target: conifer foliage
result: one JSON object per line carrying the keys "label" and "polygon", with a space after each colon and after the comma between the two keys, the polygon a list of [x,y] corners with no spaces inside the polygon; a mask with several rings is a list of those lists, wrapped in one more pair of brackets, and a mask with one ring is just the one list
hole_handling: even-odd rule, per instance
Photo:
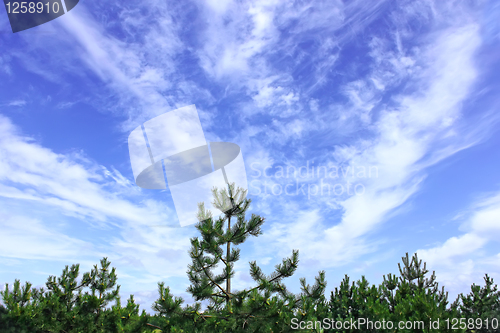
{"label": "conifer foliage", "polygon": [[[28,281],[22,288],[19,280],[15,280],[12,291],[7,283],[6,290],[0,292],[5,306],[1,319],[0,332],[3,327],[4,332],[67,332],[130,332],[139,327],[146,325],[146,314],[138,315],[139,307],[134,302],[133,295],[128,301],[126,307],[122,308],[120,303],[119,290],[115,268],[110,269],[110,263],[106,258],[102,258],[99,269],[96,264],[90,272],[85,273],[79,282],[79,265],[66,266],[60,277],[50,276],[46,284],[46,288],[34,289]],[[116,303],[109,309],[108,305],[112,302]]]}
{"label": "conifer foliage", "polygon": [[[491,277],[486,274],[484,278],[485,286],[481,287],[475,284],[472,285],[470,294],[466,295],[460,294],[459,299],[461,302],[461,309],[463,316],[472,319],[472,323],[482,323],[483,328],[475,331],[478,332],[491,333],[500,331],[500,327],[496,326],[494,321],[495,317],[500,322],[500,292]],[[489,323],[489,327],[486,327],[485,323]]]}

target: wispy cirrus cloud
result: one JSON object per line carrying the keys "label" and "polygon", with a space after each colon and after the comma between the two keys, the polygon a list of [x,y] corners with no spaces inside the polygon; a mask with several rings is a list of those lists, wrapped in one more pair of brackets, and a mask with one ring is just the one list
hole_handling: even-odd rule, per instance
{"label": "wispy cirrus cloud", "polygon": [[14,106],[21,107],[26,105],[28,103],[24,100],[15,100],[10,102],[6,105],[9,106]]}
{"label": "wispy cirrus cloud", "polygon": [[[126,200],[112,194],[113,192],[102,191],[108,186],[118,188],[105,178],[105,174],[112,176],[111,172],[99,173],[100,170],[82,155],[67,156],[54,153],[50,150],[41,146],[28,137],[22,136],[8,118],[2,117],[0,124],[2,131],[1,138],[2,156],[0,164],[0,170],[2,182],[2,196],[40,201],[53,205],[70,213],[103,221],[109,217],[139,222],[143,220],[146,214],[151,221],[161,221],[155,213],[148,216],[147,211],[140,209]],[[118,175],[114,178],[122,176]]]}
{"label": "wispy cirrus cloud", "polygon": [[13,216],[8,213],[2,213],[2,241],[0,246],[0,250],[3,258],[20,258],[24,259],[68,261],[73,260],[80,257],[82,253],[98,255],[99,253],[92,243],[84,241],[75,237],[68,236],[64,231],[58,230],[52,226],[48,226],[38,219],[16,215]]}
{"label": "wispy cirrus cloud", "polygon": [[[164,203],[147,197],[115,168],[109,170],[80,154],[57,154],[24,134],[6,117],[0,115],[0,192],[2,210],[0,242],[0,250],[2,258],[16,258],[24,260],[43,260],[49,262],[81,263],[88,268],[105,255],[126,276],[120,280],[128,291],[136,285],[135,279],[148,279],[152,290],[157,281],[184,275],[184,270],[189,260],[185,247],[193,233],[193,229],[179,228],[173,214],[174,210]],[[109,240],[102,244],[101,237],[105,237]],[[134,279],[130,278],[133,271]]]}
{"label": "wispy cirrus cloud", "polygon": [[[283,255],[292,248],[299,248],[307,260],[319,261],[321,267],[332,267],[344,264],[366,253],[376,251],[380,243],[368,237],[389,213],[406,202],[408,198],[417,192],[426,174],[426,168],[477,142],[479,137],[470,137],[466,140],[457,139],[450,144],[449,136],[456,137],[462,114],[461,103],[467,99],[477,76],[473,58],[480,42],[477,26],[467,25],[457,29],[442,30],[429,45],[421,47],[419,55],[404,61],[407,65],[393,67],[394,75],[406,76],[409,66],[413,72],[411,85],[419,88],[406,93],[392,95],[392,105],[379,111],[376,120],[372,121],[374,107],[380,102],[382,88],[370,84],[375,76],[380,77],[382,54],[375,49],[381,44],[373,44],[374,65],[372,73],[365,78],[346,85],[352,108],[360,112],[359,116],[372,132],[370,136],[343,147],[336,147],[334,156],[336,162],[354,166],[377,166],[379,173],[378,177],[364,180],[365,190],[364,195],[335,199],[343,211],[341,222],[324,220],[318,216],[317,204],[333,198],[317,196],[311,204],[311,216],[289,217],[292,221],[288,223],[274,223],[267,238],[276,240],[276,249]],[[388,80],[379,80],[389,86],[395,82],[392,77]],[[401,54],[400,59],[408,56]],[[296,229],[303,230],[296,234]]]}

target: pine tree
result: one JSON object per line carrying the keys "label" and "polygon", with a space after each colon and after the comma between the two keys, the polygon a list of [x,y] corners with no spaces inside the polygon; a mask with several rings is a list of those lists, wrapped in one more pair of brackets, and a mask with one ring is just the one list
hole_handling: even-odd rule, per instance
{"label": "pine tree", "polygon": [[[245,330],[258,332],[269,331],[279,332],[289,329],[292,317],[309,318],[315,317],[315,311],[321,308],[325,308],[324,291],[326,284],[324,272],[320,272],[313,287],[306,284],[305,280],[301,279],[302,292],[299,296],[288,291],[282,280],[293,275],[298,266],[298,251],[294,250],[291,257],[283,260],[271,275],[265,275],[255,261],[250,262],[250,275],[257,284],[254,288],[237,291],[231,285],[234,274],[234,264],[240,259],[240,249],[236,247],[252,236],[259,236],[265,219],[253,213],[248,221],[244,217],[252,201],[246,198],[246,191],[231,184],[225,190],[213,189],[214,200],[213,205],[222,212],[221,216],[214,218],[211,212],[205,208],[205,204],[200,202],[198,216],[199,222],[196,226],[202,237],[191,238],[190,256],[192,260],[187,272],[191,284],[187,290],[197,302],[193,305],[182,308],[182,298],[172,296],[163,283],[159,284],[160,298],[155,302],[153,309],[169,321],[170,329],[188,325],[188,321],[204,324],[196,328],[204,327],[203,332],[211,330],[216,332]],[[206,310],[202,313],[200,301],[209,301]],[[222,265],[222,271],[216,274],[215,270]]]}
{"label": "pine tree", "polygon": [[399,331],[404,332],[425,332],[429,331],[429,324],[431,320],[440,320],[439,332],[460,332],[463,330],[452,330],[446,327],[445,322],[446,319],[456,318],[459,314],[455,302],[448,307],[448,293],[444,291],[444,286],[440,291],[436,278],[435,272],[428,276],[429,271],[426,267],[426,263],[418,259],[418,255],[415,253],[410,260],[407,252],[405,257],[402,257],[403,266],[398,264],[400,274],[398,282],[396,277],[390,274],[384,280],[379,289],[382,296],[381,301],[385,304],[389,311],[390,317],[394,322],[405,321],[419,322],[424,324],[424,328],[414,328]]}
{"label": "pine tree", "polygon": [[[190,255],[192,259],[192,264],[188,266],[188,275],[192,285],[187,289],[197,301],[207,299],[211,301],[210,309],[219,309],[224,300],[229,310],[233,296],[231,289],[231,279],[234,275],[234,263],[239,260],[240,250],[236,248],[231,249],[231,244],[238,245],[244,242],[249,235],[256,236],[262,233],[260,229],[265,220],[259,216],[253,215],[250,221],[245,221],[245,214],[250,204],[250,200],[246,199],[246,192],[239,187],[236,191],[233,185],[220,191],[214,187],[213,193],[214,199],[213,205],[224,214],[214,221],[211,212],[205,209],[204,203],[200,203],[198,217],[200,223],[195,227],[200,231],[202,240],[195,238],[191,239],[191,246]],[[224,268],[222,273],[214,275],[213,269],[222,263]],[[225,289],[222,282],[225,282]]]}
{"label": "pine tree", "polygon": [[[367,279],[363,275],[359,281],[350,283],[349,278],[346,274],[339,287],[332,291],[329,304],[330,318],[339,321],[357,322],[361,318],[374,322],[388,317],[386,307],[380,304],[381,295],[378,288],[374,285],[370,285]],[[357,328],[349,327],[351,328],[341,330],[341,332],[380,332],[381,331],[369,327]],[[327,332],[340,332],[339,330],[328,330]]]}
{"label": "pine tree", "polygon": [[0,305],[0,332],[5,333],[20,333],[35,332],[37,331],[33,322],[31,321],[33,309],[36,308],[36,301],[33,300],[33,292],[31,288],[31,283],[27,282],[22,288],[20,281],[16,279],[13,285],[12,292],[7,283],[4,291],[0,291],[5,306]]}
{"label": "pine tree", "polygon": [[[134,303],[132,295],[124,309],[120,306],[119,289],[115,268],[110,269],[110,263],[105,257],[100,262],[101,267],[94,266],[91,272],[84,273],[80,281],[78,281],[79,271],[79,265],[66,266],[60,277],[50,276],[46,283],[46,288],[34,289],[28,281],[22,288],[19,280],[15,280],[12,291],[6,284],[6,289],[0,293],[6,306],[3,315],[0,308],[0,332],[28,332],[33,333],[60,332],[64,333],[77,332],[101,333],[124,332],[144,332],[153,328],[147,325],[148,318],[144,310],[139,316],[138,305]],[[116,302],[112,307],[108,307],[112,302]]]}
{"label": "pine tree", "polygon": [[440,319],[439,332],[463,332],[463,330],[455,330],[447,329],[445,319],[459,318],[459,312],[455,303],[448,307],[447,296],[443,289],[439,290],[434,271],[429,277],[426,264],[419,260],[416,253],[410,260],[408,253],[402,259],[402,265],[398,264],[400,276],[390,274],[383,276],[383,281],[377,288],[374,284],[370,287],[364,276],[355,283],[350,283],[347,274],[336,291],[331,293],[329,308],[331,318],[342,321],[351,319],[356,320],[362,318],[373,322],[385,320],[397,325],[400,321],[416,323],[424,322],[424,327],[407,329],[377,329],[368,325],[354,329],[328,330],[328,332],[429,332],[429,321]]}
{"label": "pine tree", "polygon": [[[460,294],[457,301],[461,300],[460,308],[462,316],[468,320],[473,320],[473,326],[476,326],[475,332],[480,333],[498,332],[500,328],[499,324],[500,320],[500,291],[497,290],[497,285],[495,285],[493,279],[486,274],[484,278],[485,284],[484,288],[474,284],[471,287],[471,292],[467,295]],[[467,332],[472,332],[472,329],[468,329]],[[480,323],[481,328],[477,328],[479,327],[478,323]]]}

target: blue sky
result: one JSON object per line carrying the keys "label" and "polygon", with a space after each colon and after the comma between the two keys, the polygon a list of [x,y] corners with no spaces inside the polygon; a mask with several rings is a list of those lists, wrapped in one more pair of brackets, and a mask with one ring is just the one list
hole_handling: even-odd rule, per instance
{"label": "blue sky", "polygon": [[[193,227],[180,227],[170,192],[140,189],[135,183],[126,139],[132,130],[153,117],[195,103],[207,141],[233,142],[240,145],[246,169],[253,212],[266,217],[264,234],[243,245],[234,288],[252,287],[248,262],[255,259],[267,273],[294,249],[300,250],[300,268],[287,284],[298,293],[300,276],[311,282],[319,270],[326,270],[329,291],[338,286],[345,273],[357,280],[364,274],[371,283],[380,283],[383,274],[398,272],[397,264],[405,253],[417,252],[449,292],[452,299],[488,274],[500,281],[500,160],[498,123],[500,102],[500,5],[493,1],[182,1],[81,1],[70,13],[43,25],[13,35],[5,12],[0,15],[0,286],[18,279],[42,286],[49,275],[59,275],[66,264],[80,263],[85,272],[106,255],[117,269],[124,299],[132,292],[147,312],[156,298],[157,281],[164,281],[176,295],[191,300],[186,291],[189,238],[198,235]],[[339,190],[335,193],[319,193],[321,183]],[[305,171],[301,173],[278,173],[288,168]],[[317,172],[320,166],[329,171],[329,177]]]}

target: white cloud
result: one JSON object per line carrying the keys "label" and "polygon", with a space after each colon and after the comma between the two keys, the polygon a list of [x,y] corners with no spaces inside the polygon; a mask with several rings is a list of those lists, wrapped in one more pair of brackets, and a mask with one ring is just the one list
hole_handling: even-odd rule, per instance
{"label": "white cloud", "polygon": [[24,100],[15,100],[10,102],[6,105],[9,106],[25,106],[27,102]]}
{"label": "white cloud", "polygon": [[418,250],[417,253],[427,262],[434,267],[438,265],[442,262],[448,265],[453,257],[474,253],[481,248],[487,243],[487,239],[481,237],[473,233],[469,233],[458,237],[452,237],[444,242],[441,246],[425,250]]}
{"label": "white cloud", "polygon": [[12,73],[11,68],[9,64],[10,59],[9,59],[8,55],[7,57],[3,55],[4,56],[0,56],[0,70],[6,74],[9,75],[13,74]]}
{"label": "white cloud", "polygon": [[474,214],[470,220],[470,224],[468,227],[476,233],[480,235],[491,239],[496,238],[500,235],[500,194],[498,194],[480,203],[476,206],[476,210]]}
{"label": "white cloud", "polygon": [[55,230],[54,226],[49,226],[43,223],[39,220],[21,216],[10,216],[2,213],[2,232],[0,235],[0,250],[3,257],[10,258],[35,259],[44,260],[74,260],[82,257],[82,254],[98,256],[99,254],[91,243],[67,235],[62,232]]}
{"label": "white cloud", "polygon": [[208,0],[206,3],[208,6],[218,14],[224,14],[227,10],[230,4],[234,3],[233,2],[232,0]]}
{"label": "white cloud", "polygon": [[468,290],[470,285],[479,282],[486,272],[497,281],[500,277],[500,254],[492,252],[486,248],[489,243],[497,242],[500,236],[500,229],[498,221],[500,221],[500,194],[498,193],[477,203],[468,210],[460,214],[463,221],[460,229],[465,229],[467,232],[460,235],[451,237],[436,247],[420,249],[416,251],[421,258],[428,263],[428,268],[439,272],[437,276],[439,281],[450,288],[451,292],[455,294]]}

